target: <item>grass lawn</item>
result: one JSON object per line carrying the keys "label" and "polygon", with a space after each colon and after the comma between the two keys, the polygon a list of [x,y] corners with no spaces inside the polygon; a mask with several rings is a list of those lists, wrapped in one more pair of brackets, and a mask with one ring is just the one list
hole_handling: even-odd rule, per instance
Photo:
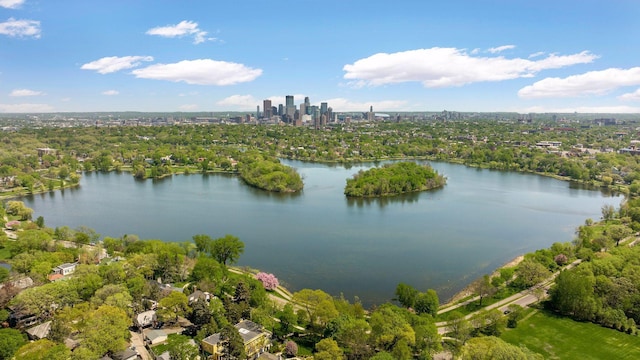
{"label": "grass lawn", "polygon": [[3,260],[10,259],[11,256],[10,251],[8,248],[0,248],[0,260]]}
{"label": "grass lawn", "polygon": [[508,288],[503,288],[497,293],[492,296],[486,297],[482,300],[482,306],[480,306],[478,300],[472,302],[466,305],[437,315],[436,320],[437,322],[441,321],[445,321],[449,320],[451,313],[456,312],[460,313],[463,315],[467,315],[480,310],[485,307],[507,298],[519,292],[519,290],[513,288],[507,287]]}
{"label": "grass lawn", "polygon": [[530,317],[519,322],[516,329],[508,329],[500,336],[504,340],[515,345],[523,345],[533,351],[543,355],[545,359],[640,359],[640,337],[630,335],[611,329],[601,327],[591,323],[582,323],[547,312],[539,311]]}

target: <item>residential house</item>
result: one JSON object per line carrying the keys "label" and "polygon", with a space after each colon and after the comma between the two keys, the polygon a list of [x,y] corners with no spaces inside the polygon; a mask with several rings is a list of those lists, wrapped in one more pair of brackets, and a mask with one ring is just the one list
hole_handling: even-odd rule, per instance
{"label": "residential house", "polygon": [[64,276],[71,274],[74,272],[78,264],[76,263],[65,263],[53,268],[54,275],[55,274],[60,274]]}
{"label": "residential house", "polygon": [[135,325],[140,329],[151,326],[157,321],[156,311],[154,310],[147,310],[149,311],[142,312],[136,315],[135,319],[134,320]]}
{"label": "residential house", "polygon": [[151,345],[155,345],[167,341],[167,334],[165,331],[161,330],[150,330],[145,333],[145,340]]}
{"label": "residential house", "polygon": [[48,337],[49,334],[51,329],[51,321],[47,321],[47,322],[37,325],[26,330],[26,332],[30,340],[39,340]]}
{"label": "residential house", "polygon": [[[260,325],[248,320],[244,320],[235,325],[235,326],[243,340],[247,359],[256,359],[270,348],[270,342],[271,334]],[[222,353],[220,333],[216,333],[202,340],[202,349],[209,354],[215,360],[220,360]]]}

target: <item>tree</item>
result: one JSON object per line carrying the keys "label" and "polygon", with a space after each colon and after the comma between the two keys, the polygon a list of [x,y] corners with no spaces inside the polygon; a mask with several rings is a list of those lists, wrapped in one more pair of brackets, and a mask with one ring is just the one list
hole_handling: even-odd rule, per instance
{"label": "tree", "polygon": [[293,301],[299,304],[305,310],[308,317],[307,318],[311,326],[313,327],[318,317],[318,309],[320,304],[324,301],[333,301],[330,295],[321,290],[316,290],[304,289],[300,291],[293,294]]}
{"label": "tree", "polygon": [[293,306],[288,302],[278,314],[279,323],[280,329],[281,334],[284,336],[288,335],[292,331],[294,326],[297,325],[297,317],[294,311]]}
{"label": "tree", "polygon": [[114,353],[125,349],[129,341],[130,337],[129,326],[131,326],[131,320],[124,310],[108,305],[103,305],[98,308],[92,313],[87,321],[87,326],[79,335],[82,340],[82,346],[91,351],[97,358],[108,352]]}
{"label": "tree", "polygon": [[169,354],[171,359],[180,360],[189,360],[197,358],[199,354],[199,348],[195,345],[190,343],[190,338],[184,335],[175,335],[168,338],[167,347]]}
{"label": "tree", "polygon": [[457,311],[453,311],[450,315],[450,319],[447,323],[447,327],[452,337],[457,339],[462,345],[471,337],[471,333],[472,329],[471,325],[464,317],[464,315]]}
{"label": "tree", "polygon": [[399,283],[396,288],[395,294],[398,301],[403,307],[410,308],[414,306],[416,298],[418,294],[418,290],[407,284],[403,283]]}
{"label": "tree", "polygon": [[226,266],[228,261],[230,264],[236,262],[241,254],[244,252],[244,243],[234,236],[228,234],[223,237],[214,240],[210,251],[212,256],[220,263]]}
{"label": "tree", "polygon": [[177,322],[179,316],[186,316],[190,311],[188,300],[187,296],[183,293],[176,291],[172,291],[169,295],[165,297],[160,300],[158,305],[161,309],[158,311],[158,315],[162,317],[166,321]]}
{"label": "tree", "polygon": [[482,307],[482,300],[487,296],[492,296],[497,291],[496,287],[492,284],[491,279],[489,275],[485,275],[481,278],[480,278],[473,282],[472,286],[473,290],[479,297],[479,306]]}
{"label": "tree", "polygon": [[614,219],[616,215],[616,211],[614,206],[609,204],[604,204],[601,209],[602,213],[602,218],[606,221],[608,221]]}
{"label": "tree", "polygon": [[68,360],[71,356],[71,352],[64,344],[57,344],[48,339],[42,339],[24,345],[17,350],[15,354],[15,359],[20,360],[38,360],[42,359],[53,360]]}
{"label": "tree", "polygon": [[616,242],[616,246],[619,246],[619,242],[628,236],[631,235],[632,231],[631,229],[624,225],[611,225],[606,229],[606,233],[610,236],[612,240]]}
{"label": "tree", "polygon": [[514,280],[514,285],[518,286],[521,288],[526,288],[530,287],[539,283],[551,275],[550,271],[543,265],[531,259],[525,258],[518,266],[516,272],[516,280]]}
{"label": "tree", "polygon": [[323,339],[315,345],[316,352],[314,355],[314,360],[339,360],[344,358],[343,351],[338,345],[336,341],[332,339]]}
{"label": "tree", "polygon": [[370,319],[371,331],[371,338],[374,344],[384,350],[390,351],[400,342],[404,342],[411,346],[415,344],[415,333],[413,329],[401,313],[401,311],[406,311],[389,304],[385,304],[377,309],[373,312]]}
{"label": "tree", "polygon": [[480,337],[469,340],[463,350],[461,358],[465,360],[488,360],[492,359],[499,360],[540,360],[544,359],[541,355],[533,353],[527,349],[512,345],[499,338],[491,336]]}
{"label": "tree", "polygon": [[23,221],[31,219],[33,213],[33,209],[29,208],[21,201],[8,201],[6,205],[6,213],[10,215],[17,216]]}
{"label": "tree", "polygon": [[369,341],[371,330],[371,326],[363,319],[356,319],[348,316],[345,320],[340,323],[334,337],[340,346],[344,348],[349,359],[359,359],[366,358],[366,356],[370,351]]}
{"label": "tree", "polygon": [[278,279],[274,275],[269,273],[259,272],[260,273],[256,274],[256,279],[257,279],[262,282],[263,285],[266,290],[272,291],[276,289],[278,287],[279,283]]}
{"label": "tree", "polygon": [[212,249],[213,244],[213,240],[209,235],[203,234],[197,234],[199,235],[194,235],[192,238],[196,246],[196,248],[198,252],[203,254],[210,253]]}
{"label": "tree", "polygon": [[287,357],[293,357],[297,356],[298,351],[298,347],[296,343],[292,341],[287,341],[285,345],[285,349],[284,352]]}
{"label": "tree", "polygon": [[550,290],[551,302],[555,309],[566,315],[569,315],[578,320],[592,320],[597,308],[594,292],[595,278],[590,270],[578,268],[575,269],[562,271],[555,280],[555,284]]}
{"label": "tree", "polygon": [[415,312],[419,315],[422,314],[429,314],[434,317],[437,315],[437,311],[439,306],[439,301],[437,293],[432,288],[426,291],[428,292],[420,293],[416,296],[414,307]]}
{"label": "tree", "polygon": [[227,324],[221,329],[220,334],[220,338],[223,358],[231,360],[239,359],[243,359],[246,357],[243,340],[239,333],[237,328],[231,324]]}
{"label": "tree", "polygon": [[23,345],[27,342],[26,336],[19,330],[7,328],[8,329],[0,329],[0,360],[10,360],[16,351]]}

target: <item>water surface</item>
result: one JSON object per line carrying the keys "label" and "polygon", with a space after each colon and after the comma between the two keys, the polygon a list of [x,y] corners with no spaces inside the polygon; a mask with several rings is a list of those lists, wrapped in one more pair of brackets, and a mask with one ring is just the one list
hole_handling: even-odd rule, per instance
{"label": "water surface", "polygon": [[448,184],[442,189],[390,198],[357,200],[348,199],[343,194],[346,179],[361,170],[375,165],[369,164],[347,167],[289,161],[283,162],[297,168],[304,178],[305,188],[301,194],[287,195],[268,193],[248,187],[238,177],[227,175],[178,175],[159,180],[137,181],[128,173],[87,173],[82,177],[81,187],[27,197],[24,202],[35,210],[34,216],[44,216],[47,227],[88,225],[104,236],[118,237],[127,234],[136,234],[144,239],[160,239],[168,241],[189,241],[194,234],[208,234],[214,238],[230,234],[237,236],[245,243],[245,251],[238,263],[273,273],[293,291],[303,288],[322,289],[336,296],[342,293],[350,299],[357,295],[367,306],[391,300],[397,283],[405,282],[421,290],[435,288],[442,300],[447,299],[477,277],[490,272],[520,254],[549,246],[553,243],[571,241],[576,228],[588,218],[599,219],[603,204],[618,206],[622,198],[576,187],[567,182],[534,175],[477,169],[446,163],[432,163],[433,167],[448,178]]}

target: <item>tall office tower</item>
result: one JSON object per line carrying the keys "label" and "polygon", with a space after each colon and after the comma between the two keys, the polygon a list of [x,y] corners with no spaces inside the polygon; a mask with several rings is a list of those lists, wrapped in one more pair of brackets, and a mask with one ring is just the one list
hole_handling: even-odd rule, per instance
{"label": "tall office tower", "polygon": [[292,95],[286,95],[286,99],[285,108],[286,113],[285,115],[287,118],[287,123],[291,123],[293,121],[295,112],[296,111],[296,107],[294,104],[294,96]]}
{"label": "tall office tower", "polygon": [[322,126],[326,126],[327,122],[327,116],[326,114],[322,114],[321,117],[320,125]]}
{"label": "tall office tower", "polygon": [[321,102],[320,111],[321,115],[326,114],[328,109],[328,105],[327,102]]}
{"label": "tall office tower", "polygon": [[286,105],[287,107],[292,106],[294,106],[294,96],[292,95],[286,95]]}
{"label": "tall office tower", "polygon": [[264,118],[269,119],[271,118],[272,114],[272,109],[271,100],[265,99],[267,100],[263,100]]}
{"label": "tall office tower", "polygon": [[272,106],[271,109],[271,114],[272,116],[277,115],[278,115],[278,109],[274,106]]}
{"label": "tall office tower", "polygon": [[335,122],[334,118],[333,109],[330,107],[328,107],[326,115],[327,115],[327,121],[330,122]]}
{"label": "tall office tower", "polygon": [[256,114],[256,119],[259,119],[260,117],[260,108],[258,104]]}
{"label": "tall office tower", "polygon": [[306,112],[303,114],[307,114],[308,116],[310,109],[310,102],[309,97],[305,97],[304,102]]}
{"label": "tall office tower", "polygon": [[278,107],[278,115],[281,116],[285,115],[284,107],[283,104],[279,104]]}
{"label": "tall office tower", "polygon": [[367,115],[367,119],[368,121],[372,121],[374,118],[373,108],[374,107],[370,106],[370,110]]}
{"label": "tall office tower", "polygon": [[300,104],[300,107],[299,112],[300,116],[299,119],[302,119],[302,116],[307,114],[307,107],[306,103],[302,103],[304,104]]}

